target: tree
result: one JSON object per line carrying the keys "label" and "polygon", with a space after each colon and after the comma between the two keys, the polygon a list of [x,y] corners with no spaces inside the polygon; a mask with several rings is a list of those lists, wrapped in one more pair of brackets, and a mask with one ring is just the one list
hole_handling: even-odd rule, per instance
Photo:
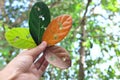
{"label": "tree", "polygon": [[[68,14],[72,16],[73,20],[73,25],[71,31],[67,37],[60,43],[58,44],[60,45],[68,50],[70,54],[72,61],[72,66],[68,69],[63,71],[50,65],[49,66],[46,71],[44,75],[43,80],[49,79],[52,80],[84,80],[90,80],[88,79],[96,80],[100,79],[101,80],[105,80],[114,79],[118,80],[120,77],[119,73],[120,67],[120,48],[119,43],[120,45],[119,39],[120,41],[119,33],[120,29],[119,28],[119,10],[120,12],[119,6],[120,2],[117,0],[84,0],[86,1],[80,0],[71,0],[73,1],[65,0],[51,0],[47,1],[45,0],[41,0],[43,1],[48,5],[51,12],[52,18],[54,18],[62,14]],[[15,1],[11,0],[1,0],[0,5],[0,67],[2,68],[14,57],[18,54],[20,50],[12,47],[7,43],[4,37],[4,35],[5,31],[9,28],[18,27],[28,27],[28,15],[30,10],[32,6],[36,1],[32,0],[19,0]]]}

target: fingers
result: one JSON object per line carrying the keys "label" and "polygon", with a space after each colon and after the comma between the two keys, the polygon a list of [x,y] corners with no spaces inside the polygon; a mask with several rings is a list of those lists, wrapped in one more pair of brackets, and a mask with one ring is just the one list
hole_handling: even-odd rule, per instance
{"label": "fingers", "polygon": [[44,55],[42,55],[34,64],[37,69],[39,69],[41,66],[45,59]]}
{"label": "fingers", "polygon": [[38,71],[38,73],[41,77],[42,75],[46,69],[48,65],[48,62],[46,60],[44,54],[38,61],[37,60],[35,64],[34,64]]}
{"label": "fingers", "polygon": [[42,76],[42,75],[45,71],[48,65],[48,62],[45,60],[47,59],[45,59],[40,67],[38,73],[39,71],[40,76]]}
{"label": "fingers", "polygon": [[26,54],[31,55],[33,58],[34,61],[40,53],[44,51],[47,46],[47,44],[44,40],[41,44],[36,47],[32,49],[28,50],[28,52],[26,52]]}

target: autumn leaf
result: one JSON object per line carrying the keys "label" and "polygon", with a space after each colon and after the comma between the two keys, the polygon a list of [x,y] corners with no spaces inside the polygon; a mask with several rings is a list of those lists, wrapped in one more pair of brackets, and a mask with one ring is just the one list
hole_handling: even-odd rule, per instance
{"label": "autumn leaf", "polygon": [[51,64],[55,66],[60,68],[61,69],[65,69],[71,66],[71,62],[70,57],[68,51],[61,47],[57,46],[49,46],[51,47],[47,47],[45,51],[45,59]]}
{"label": "autumn leaf", "polygon": [[43,35],[42,40],[42,41],[46,41],[48,44],[49,45],[53,45],[61,41],[68,33],[72,25],[72,20],[71,16],[67,15],[62,15],[60,16],[59,16],[56,18],[52,20],[52,21],[48,26]]}

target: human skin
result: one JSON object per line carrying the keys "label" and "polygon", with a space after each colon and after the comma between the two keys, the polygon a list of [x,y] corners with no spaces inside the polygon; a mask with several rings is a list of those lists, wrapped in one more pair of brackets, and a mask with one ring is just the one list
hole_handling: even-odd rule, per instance
{"label": "human skin", "polygon": [[44,72],[48,65],[48,62],[45,60],[44,55],[36,62],[34,62],[40,53],[44,51],[47,46],[47,44],[44,40],[41,44],[36,47],[32,49],[26,50],[23,51],[14,58],[1,72],[0,70],[0,80],[40,80],[40,78]]}

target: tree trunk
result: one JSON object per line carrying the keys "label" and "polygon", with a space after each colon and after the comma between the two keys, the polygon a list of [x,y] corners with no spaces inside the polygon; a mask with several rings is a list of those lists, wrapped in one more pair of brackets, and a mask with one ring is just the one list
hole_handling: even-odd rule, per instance
{"label": "tree trunk", "polygon": [[84,68],[85,56],[85,49],[83,45],[83,44],[85,40],[85,27],[84,26],[85,24],[84,21],[81,27],[82,33],[82,39],[80,43],[80,47],[79,52],[80,56],[79,67],[79,75],[78,80],[84,80],[84,76],[85,76],[84,72]]}

